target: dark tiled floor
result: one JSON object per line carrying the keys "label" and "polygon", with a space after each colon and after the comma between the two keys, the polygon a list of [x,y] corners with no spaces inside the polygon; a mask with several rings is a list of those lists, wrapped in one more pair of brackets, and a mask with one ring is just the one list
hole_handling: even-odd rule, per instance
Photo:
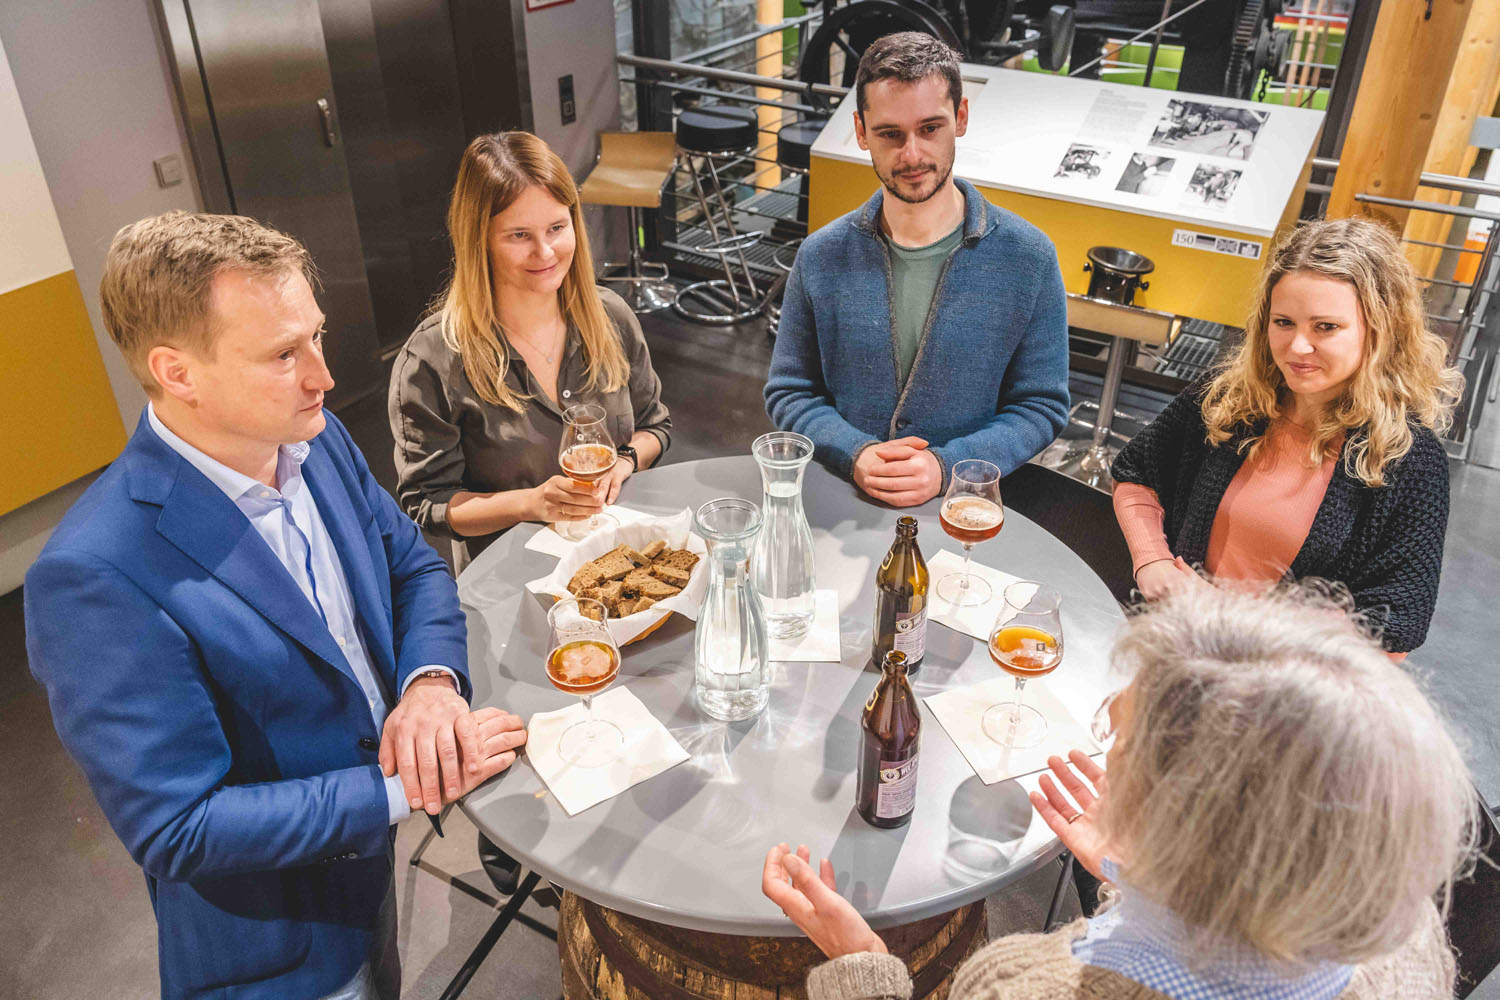
{"label": "dark tiled floor", "polygon": [[[20,591],[0,596],[0,762],[0,842],[8,847],[0,884],[0,997],[53,1000],[99,997],[122,1000],[156,997],[155,929],[140,873],[107,826],[80,774],[57,742],[43,694],[26,672]],[[1453,509],[1438,613],[1429,642],[1408,662],[1423,676],[1467,742],[1477,784],[1492,802],[1500,798],[1500,687],[1494,680],[1500,637],[1500,619],[1489,605],[1500,586],[1500,471],[1464,466],[1453,474]],[[736,328],[697,328],[660,314],[642,319],[676,428],[668,462],[746,451],[754,437],[770,427],[760,399],[771,344],[759,322]],[[405,864],[424,829],[421,821],[408,821],[397,838],[406,998],[436,997],[493,917],[493,910],[464,889]],[[555,926],[555,912],[530,905],[522,912],[530,922],[508,931],[465,995],[488,998],[530,998],[558,995],[556,946],[546,933]],[[384,486],[394,485],[393,449],[380,393],[340,413]],[[456,815],[448,838],[436,843],[425,859],[473,886],[489,887],[478,867],[471,836]],[[1493,976],[1474,996],[1500,1000],[1500,983]],[[992,907],[992,926],[1025,910],[1011,901],[1004,913]],[[1039,883],[1030,894],[1044,899],[1049,886]]]}

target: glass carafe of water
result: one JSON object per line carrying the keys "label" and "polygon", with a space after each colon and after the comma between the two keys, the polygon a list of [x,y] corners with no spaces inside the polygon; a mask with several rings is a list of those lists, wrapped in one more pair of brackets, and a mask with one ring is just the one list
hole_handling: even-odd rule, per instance
{"label": "glass carafe of water", "polygon": [[709,716],[728,722],[753,717],[766,706],[769,696],[766,630],[760,602],[748,580],[747,563],[753,541],[762,528],[761,513],[754,503],[734,497],[705,502],[695,513],[695,528],[708,545],[709,583],[697,622],[695,641],[695,683],[699,704]]}
{"label": "glass carafe of water", "polygon": [[762,474],[764,523],[751,558],[752,583],[762,602],[769,634],[780,639],[803,635],[813,622],[815,607],[815,564],[812,535],[802,506],[803,472],[813,455],[814,443],[804,435],[778,431],[759,436],[751,447]]}

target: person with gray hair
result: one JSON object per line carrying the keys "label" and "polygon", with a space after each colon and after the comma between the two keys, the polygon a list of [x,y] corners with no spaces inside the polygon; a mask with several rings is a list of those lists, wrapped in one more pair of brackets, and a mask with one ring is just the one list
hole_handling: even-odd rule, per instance
{"label": "person with gray hair", "polygon": [[[1057,780],[1043,775],[1032,805],[1081,864],[1108,882],[1101,913],[1048,934],[1013,935],[990,943],[957,970],[949,996],[955,1000],[1063,1000],[1069,998],[1310,1000],[1451,997],[1456,969],[1433,898],[1447,905],[1453,880],[1475,856],[1474,795],[1461,754],[1423,692],[1322,588],[1285,587],[1267,597],[1203,586],[1179,592],[1129,619],[1113,650],[1114,664],[1131,682],[1102,706],[1094,730],[1110,746],[1104,770],[1080,750],[1048,762]],[[832,959],[808,975],[810,1000],[903,1000],[911,995],[909,972],[836,889],[829,862],[813,870],[809,850],[781,844],[767,854],[762,890]]]}

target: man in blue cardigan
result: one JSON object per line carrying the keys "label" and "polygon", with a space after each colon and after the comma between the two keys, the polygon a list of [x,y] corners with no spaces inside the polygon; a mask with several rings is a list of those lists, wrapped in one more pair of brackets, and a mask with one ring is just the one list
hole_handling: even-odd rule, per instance
{"label": "man in blue cardigan", "polygon": [[900,507],[921,504],[945,491],[953,463],[966,458],[985,458],[1007,474],[1047,446],[1065,426],[1069,407],[1066,302],[1054,246],[1044,234],[1020,218],[987,202],[970,183],[952,178],[956,139],[968,127],[957,53],[933,36],[910,32],[884,36],[866,49],[856,76],[856,136],[884,186],[861,208],[807,236],[789,276],[765,394],[768,414],[777,426],[812,438],[818,459],[874,498]]}
{"label": "man in blue cardigan", "polygon": [[419,807],[434,812],[509,765],[525,736],[519,719],[492,707],[470,713],[465,623],[448,569],[372,476],[341,423],[323,412],[323,395],[333,384],[322,355],[322,315],[311,292],[311,260],[298,242],[242,217],[174,213],[126,226],[111,245],[100,289],[104,322],[151,400],[124,452],[70,510],[27,575],[25,601],[29,666],[47,689],[56,730],[85,773],[107,819],[145,873],[158,925],[161,994],[168,998],[392,1000],[399,992],[392,869],[394,824]]}

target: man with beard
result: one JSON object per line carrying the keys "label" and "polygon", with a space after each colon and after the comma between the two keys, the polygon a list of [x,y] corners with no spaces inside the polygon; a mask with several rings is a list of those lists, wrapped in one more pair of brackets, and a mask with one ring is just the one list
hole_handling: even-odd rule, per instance
{"label": "man with beard", "polygon": [[969,117],[956,52],[932,36],[908,31],[880,38],[866,50],[857,69],[855,129],[859,146],[869,151],[882,187],[864,206],[807,236],[789,276],[765,394],[768,414],[778,427],[811,437],[819,460],[875,499],[900,507],[922,504],[946,490],[952,465],[962,459],[983,458],[1007,474],[1047,446],[1066,424],[1069,403],[1066,300],[1054,246],[1036,227],[988,202],[970,183],[952,177],[956,138],[965,134]]}

